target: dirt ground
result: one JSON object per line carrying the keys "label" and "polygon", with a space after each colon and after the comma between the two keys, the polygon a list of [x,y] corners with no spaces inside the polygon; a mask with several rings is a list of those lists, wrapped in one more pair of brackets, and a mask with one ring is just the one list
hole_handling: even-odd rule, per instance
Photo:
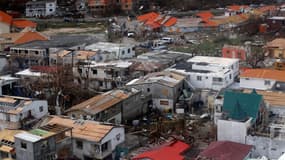
{"label": "dirt ground", "polygon": [[102,31],[102,29],[98,27],[99,28],[94,27],[91,27],[87,28],[67,28],[51,29],[51,28],[47,30],[42,32],[44,34],[49,36],[59,34],[73,34],[88,33],[88,32],[93,33]]}

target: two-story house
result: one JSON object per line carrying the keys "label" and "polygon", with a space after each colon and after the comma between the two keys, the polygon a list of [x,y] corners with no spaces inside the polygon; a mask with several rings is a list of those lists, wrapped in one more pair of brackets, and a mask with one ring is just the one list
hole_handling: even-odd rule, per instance
{"label": "two-story house", "polygon": [[62,117],[54,116],[46,123],[49,125],[55,125],[64,126],[72,129],[72,135],[65,135],[72,138],[72,145],[69,146],[72,150],[74,157],[81,159],[110,159],[114,159],[115,152],[116,146],[124,142],[125,138],[125,129],[121,126],[117,126],[109,124],[106,124],[98,122],[85,120],[73,120]]}
{"label": "two-story house", "polygon": [[125,85],[130,79],[130,68],[132,64],[131,62],[123,61],[114,61],[97,63],[93,61],[88,61],[85,63],[83,62],[78,64],[76,67],[73,67],[73,74],[77,83],[83,86],[92,90],[110,90],[117,87],[121,87]]}
{"label": "two-story house", "polygon": [[27,98],[21,97],[1,96],[0,99],[0,130],[7,128],[8,129],[12,129],[29,128],[35,123],[48,114],[48,105],[46,100],[38,100]]}
{"label": "two-story house", "polygon": [[25,10],[27,18],[28,17],[44,17],[54,15],[56,12],[57,5],[56,0],[39,0],[35,1],[30,1],[26,3],[26,10]]}
{"label": "two-story house", "polygon": [[153,96],[152,97],[152,101],[153,107],[159,109],[163,111],[174,111],[176,103],[178,102],[178,99],[181,94],[183,89],[188,88],[190,88],[184,83],[185,77],[185,75],[170,71],[163,71],[161,72],[156,72],[148,74],[146,76],[136,79],[133,80],[126,84],[127,86],[128,87],[135,88],[142,91],[144,94]]}
{"label": "two-story house", "polygon": [[116,89],[96,96],[76,105],[67,110],[66,109],[66,114],[71,117],[75,119],[85,119],[119,124],[124,122],[127,120],[131,120],[145,113],[147,108],[147,97],[142,96],[142,92],[135,89]]}
{"label": "two-story house", "polygon": [[188,62],[181,62],[176,64],[170,68],[169,69],[186,75],[186,80],[193,88],[198,89],[205,89],[220,90],[227,87],[232,84],[239,73],[239,61],[238,59],[226,58],[214,57],[200,56],[196,56],[186,61]]}

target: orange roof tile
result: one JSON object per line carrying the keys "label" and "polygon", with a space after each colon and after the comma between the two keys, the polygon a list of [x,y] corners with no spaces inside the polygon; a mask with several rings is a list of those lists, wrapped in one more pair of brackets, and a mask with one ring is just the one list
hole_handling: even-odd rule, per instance
{"label": "orange roof tile", "polygon": [[158,17],[159,15],[160,14],[153,12],[148,13],[143,15],[138,16],[137,19],[137,20],[143,22],[152,20],[150,21],[152,21]]}
{"label": "orange roof tile", "polygon": [[240,77],[245,78],[252,78],[265,79],[269,79],[278,81],[285,82],[285,71],[274,70],[268,69],[249,69],[247,70],[243,73],[240,75]]}
{"label": "orange roof tile", "polygon": [[33,41],[40,40],[48,40],[48,38],[38,32],[35,32],[29,31],[27,32],[13,33],[9,33],[1,34],[0,37],[5,39],[3,40],[1,40],[0,43],[8,43],[17,44],[21,44]]}
{"label": "orange roof tile", "polygon": [[196,14],[196,16],[197,16],[204,20],[207,20],[213,17],[214,15],[209,11],[203,11]]}
{"label": "orange roof tile", "polygon": [[24,32],[23,36],[20,37],[13,43],[17,44],[21,44],[29,42],[38,40],[43,41],[47,40],[49,39],[38,32],[34,32],[28,31],[30,32]]}
{"label": "orange roof tile", "polygon": [[230,5],[232,6],[228,6],[227,8],[233,11],[240,11],[241,9],[245,9],[250,7],[246,5]]}
{"label": "orange roof tile", "polygon": [[166,27],[169,27],[175,25],[177,21],[177,19],[178,18],[173,17],[169,18],[163,25]]}
{"label": "orange roof tile", "polygon": [[18,19],[20,20],[13,20],[13,24],[12,25],[18,28],[26,28],[27,27],[34,28],[38,25],[36,23],[28,20]]}
{"label": "orange roof tile", "polygon": [[72,135],[73,137],[87,140],[95,142],[100,142],[115,126],[99,124],[98,122],[90,121],[83,121],[83,123],[76,123],[76,121],[71,119],[63,118],[56,116],[52,116],[52,119],[47,123],[51,125],[55,124],[67,127],[71,127],[72,129]]}
{"label": "orange roof tile", "polygon": [[6,13],[2,11],[0,11],[0,22],[2,22],[6,23],[10,25],[12,22],[12,17]]}

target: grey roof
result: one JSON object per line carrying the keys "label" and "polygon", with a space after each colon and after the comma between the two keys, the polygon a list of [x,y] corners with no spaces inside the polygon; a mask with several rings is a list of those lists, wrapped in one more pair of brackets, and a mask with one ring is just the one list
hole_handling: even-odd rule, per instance
{"label": "grey roof", "polygon": [[12,49],[13,47],[18,48],[32,48],[37,49],[54,48],[61,48],[68,49],[78,45],[87,44],[85,45],[91,44],[95,42],[97,42],[97,38],[95,36],[83,35],[57,35],[55,36],[51,36],[49,41],[35,41],[23,44],[13,46]]}

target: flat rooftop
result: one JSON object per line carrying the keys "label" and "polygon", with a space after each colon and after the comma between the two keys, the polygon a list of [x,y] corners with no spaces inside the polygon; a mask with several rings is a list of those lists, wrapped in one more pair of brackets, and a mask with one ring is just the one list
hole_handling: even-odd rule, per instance
{"label": "flat rooftop", "polygon": [[225,66],[228,66],[239,61],[239,59],[229,58],[216,57],[204,56],[196,56],[194,57],[189,59],[187,62],[198,63],[202,65],[202,64],[207,65]]}
{"label": "flat rooftop", "polygon": [[99,42],[95,43],[85,47],[85,50],[104,50],[102,51],[107,50],[119,50],[121,48],[125,48],[134,46],[133,44],[117,43],[102,42]]}
{"label": "flat rooftop", "polygon": [[184,80],[185,76],[184,75],[169,71],[162,71],[164,72],[159,72],[151,73],[141,78],[130,81],[127,85],[133,85],[149,83],[158,83],[166,86],[173,87],[175,86],[183,80]]}

